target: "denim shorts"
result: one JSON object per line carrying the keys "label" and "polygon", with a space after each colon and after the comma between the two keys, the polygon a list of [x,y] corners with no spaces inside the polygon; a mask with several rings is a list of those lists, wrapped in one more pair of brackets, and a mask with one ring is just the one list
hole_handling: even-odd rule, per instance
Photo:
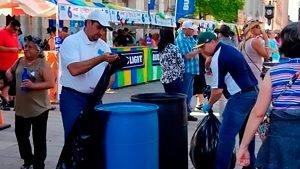
{"label": "denim shorts", "polygon": [[258,153],[256,163],[256,167],[260,169],[300,169],[300,119],[283,119],[273,114],[270,115],[271,122],[268,136],[260,148]]}

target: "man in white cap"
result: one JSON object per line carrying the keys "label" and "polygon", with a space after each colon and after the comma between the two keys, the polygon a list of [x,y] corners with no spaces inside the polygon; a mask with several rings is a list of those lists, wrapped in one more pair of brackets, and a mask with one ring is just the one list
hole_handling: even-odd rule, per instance
{"label": "man in white cap", "polygon": [[191,121],[197,121],[196,117],[190,115],[192,109],[190,105],[190,102],[193,95],[193,90],[194,76],[198,74],[199,74],[199,56],[200,50],[197,49],[193,50],[193,49],[196,45],[196,41],[193,37],[194,33],[194,27],[193,23],[189,20],[183,22],[182,27],[182,31],[180,31],[174,43],[178,46],[183,57],[185,62],[185,71],[183,79],[184,88],[184,92],[187,96],[187,104],[188,120]]}
{"label": "man in white cap", "polygon": [[62,90],[60,96],[60,109],[62,116],[63,123],[66,139],[70,132],[75,121],[80,113],[88,103],[88,100],[92,93],[99,79],[100,79],[107,64],[115,61],[119,56],[115,54],[111,54],[111,50],[107,43],[100,38],[102,36],[106,33],[106,29],[112,30],[109,24],[109,21],[104,18],[101,14],[95,10],[89,14],[85,21],[85,25],[84,29],[74,34],[67,37],[64,41],[60,49],[61,63],[61,80]]}

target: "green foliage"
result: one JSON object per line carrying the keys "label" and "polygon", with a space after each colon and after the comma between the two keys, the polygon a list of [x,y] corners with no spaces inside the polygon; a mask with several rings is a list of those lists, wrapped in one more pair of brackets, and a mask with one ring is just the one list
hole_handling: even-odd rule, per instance
{"label": "green foliage", "polygon": [[233,22],[237,21],[238,10],[243,8],[245,1],[246,0],[195,0],[195,15],[199,15],[200,13],[200,16],[211,15],[217,20],[222,20],[226,22]]}

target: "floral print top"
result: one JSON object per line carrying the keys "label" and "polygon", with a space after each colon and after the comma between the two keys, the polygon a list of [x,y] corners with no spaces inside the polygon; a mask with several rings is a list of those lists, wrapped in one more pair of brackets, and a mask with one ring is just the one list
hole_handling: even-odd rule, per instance
{"label": "floral print top", "polygon": [[164,83],[169,83],[179,78],[183,79],[183,75],[185,67],[184,66],[184,59],[183,59],[178,47],[172,44],[168,44],[163,50],[160,54],[160,64],[162,68],[162,72],[161,82]]}

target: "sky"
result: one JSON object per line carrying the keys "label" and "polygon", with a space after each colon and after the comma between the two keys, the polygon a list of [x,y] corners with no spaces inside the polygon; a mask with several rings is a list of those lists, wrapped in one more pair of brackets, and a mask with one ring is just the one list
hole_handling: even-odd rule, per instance
{"label": "sky", "polygon": [[294,21],[298,21],[298,10],[300,6],[300,0],[289,0],[289,6],[288,13],[290,16],[290,20],[296,22]]}

